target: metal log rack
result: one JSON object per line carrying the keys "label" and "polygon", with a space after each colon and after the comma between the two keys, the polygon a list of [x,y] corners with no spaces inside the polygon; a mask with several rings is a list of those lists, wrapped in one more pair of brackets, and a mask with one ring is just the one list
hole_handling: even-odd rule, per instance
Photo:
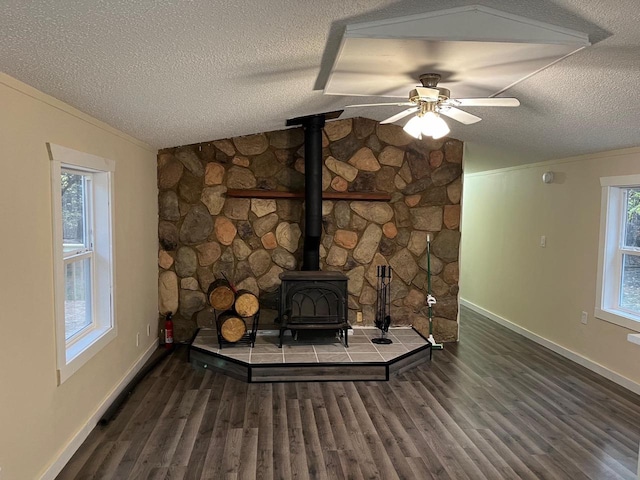
{"label": "metal log rack", "polygon": [[225,346],[240,345],[254,347],[258,329],[260,310],[259,310],[253,315],[249,317],[241,317],[238,314],[238,318],[242,318],[247,326],[247,332],[237,342],[231,342],[223,338],[221,331],[222,326],[219,318],[220,314],[224,312],[216,309],[214,309],[214,313],[215,319],[217,336],[220,350]]}

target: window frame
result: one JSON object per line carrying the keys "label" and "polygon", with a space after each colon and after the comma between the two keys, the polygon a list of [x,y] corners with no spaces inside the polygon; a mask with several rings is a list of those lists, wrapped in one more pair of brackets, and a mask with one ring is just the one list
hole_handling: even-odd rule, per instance
{"label": "window frame", "polygon": [[[115,162],[111,160],[53,144],[47,144],[51,163],[53,242],[54,310],[56,338],[56,367],[58,384],[62,384],[100,351],[117,336],[117,325],[115,319],[115,285],[113,203],[114,194],[113,177],[115,170]],[[65,256],[63,247],[61,173],[66,170],[90,176],[89,225],[85,226],[90,232],[91,250],[91,292],[92,323],[75,334],[67,340],[65,326],[65,299],[66,291],[65,276],[66,266],[74,255]],[[74,257],[85,257],[87,252],[81,252]]]}
{"label": "window frame", "polygon": [[623,254],[629,254],[639,256],[640,251],[624,247],[623,239],[625,232],[625,224],[624,216],[626,209],[624,203],[625,199],[624,192],[625,188],[640,188],[640,174],[599,178],[602,189],[601,199],[600,237],[599,241],[596,304],[594,314],[596,318],[621,326],[634,331],[640,332],[640,315],[620,306],[622,280]]}

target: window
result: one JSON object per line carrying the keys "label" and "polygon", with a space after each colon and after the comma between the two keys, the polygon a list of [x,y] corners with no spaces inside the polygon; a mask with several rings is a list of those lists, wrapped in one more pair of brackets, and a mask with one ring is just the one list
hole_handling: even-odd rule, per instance
{"label": "window", "polygon": [[595,316],[602,319],[636,331],[640,331],[640,174],[631,176],[611,177],[601,178],[602,192],[602,201],[597,300]]}
{"label": "window", "polygon": [[92,283],[91,274],[93,270],[93,247],[91,223],[91,199],[92,195],[91,180],[91,174],[64,168],[61,173],[62,229],[65,287],[64,313],[65,317],[65,341],[72,339],[94,324],[92,304]]}
{"label": "window", "polygon": [[98,352],[116,336],[113,300],[112,175],[115,166],[113,161],[55,145],[49,144],[51,162],[53,219],[55,312],[58,380],[61,384]]}

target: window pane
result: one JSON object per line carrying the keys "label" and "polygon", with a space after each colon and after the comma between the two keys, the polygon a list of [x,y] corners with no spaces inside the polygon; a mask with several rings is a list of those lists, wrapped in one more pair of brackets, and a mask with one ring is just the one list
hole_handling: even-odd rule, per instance
{"label": "window pane", "polygon": [[625,217],[624,234],[623,238],[625,247],[640,247],[640,188],[627,188],[625,191]]}
{"label": "window pane", "polygon": [[66,264],[65,273],[65,339],[68,339],[86,327],[92,324],[91,285],[91,259],[86,259]]}
{"label": "window pane", "polygon": [[64,253],[74,251],[88,247],[88,241],[86,237],[86,186],[83,174],[76,174],[68,172],[62,172],[61,177],[62,201],[63,239],[63,245]]}
{"label": "window pane", "polygon": [[640,313],[640,257],[635,255],[625,255],[623,257],[622,280],[622,286],[620,294],[620,306],[627,309]]}

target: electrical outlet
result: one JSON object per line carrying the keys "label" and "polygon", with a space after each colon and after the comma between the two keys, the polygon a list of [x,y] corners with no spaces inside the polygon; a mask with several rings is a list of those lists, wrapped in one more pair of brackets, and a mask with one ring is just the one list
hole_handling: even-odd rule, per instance
{"label": "electrical outlet", "polygon": [[582,311],[581,316],[581,323],[586,325],[588,322],[588,313],[584,311]]}
{"label": "electrical outlet", "polygon": [[140,333],[138,333],[140,332],[136,333],[136,347],[139,347],[140,339]]}
{"label": "electrical outlet", "polygon": [[150,324],[147,324],[147,336],[150,336],[151,332],[151,329]]}
{"label": "electrical outlet", "polygon": [[544,235],[540,237],[540,247],[545,248],[546,246],[546,235],[545,237]]}
{"label": "electrical outlet", "polygon": [[360,323],[363,321],[362,311],[361,313],[360,311],[356,313],[356,320],[359,324]]}

